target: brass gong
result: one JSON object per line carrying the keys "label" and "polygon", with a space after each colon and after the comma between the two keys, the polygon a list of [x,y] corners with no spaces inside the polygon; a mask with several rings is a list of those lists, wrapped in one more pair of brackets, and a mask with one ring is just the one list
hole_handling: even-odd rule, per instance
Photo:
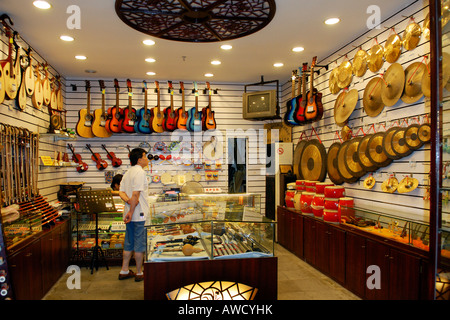
{"label": "brass gong", "polygon": [[393,160],[396,160],[401,158],[401,156],[397,155],[392,148],[392,138],[398,127],[394,127],[387,130],[383,139],[382,145],[385,153],[388,157],[389,158]]}
{"label": "brass gong", "polygon": [[352,63],[353,69],[353,74],[358,77],[363,77],[366,72],[368,67],[367,60],[368,55],[366,51],[361,49],[356,52],[356,53],[353,59],[353,65]]}
{"label": "brass gong", "polygon": [[424,123],[419,127],[418,134],[419,140],[425,143],[429,142],[431,139],[431,128],[430,124],[426,123]]}
{"label": "brass gong", "polygon": [[393,63],[383,75],[384,80],[381,84],[381,97],[384,104],[389,107],[395,105],[402,95],[405,83],[405,73],[402,66],[398,63]]}
{"label": "brass gong", "polygon": [[375,73],[376,72],[380,70],[384,62],[383,58],[384,54],[384,49],[381,45],[377,44],[376,44],[369,50],[367,58],[367,62],[369,70]]}
{"label": "brass gong", "polygon": [[383,132],[378,132],[373,135],[369,140],[367,146],[366,152],[366,156],[375,164],[380,167],[384,167],[388,165],[393,161],[389,158],[384,151],[383,148],[382,144],[385,133]]}
{"label": "brass gong", "polygon": [[377,171],[378,167],[372,160],[367,157],[366,152],[368,143],[373,134],[369,134],[369,135],[364,136],[361,140],[358,146],[358,152],[357,150],[358,160],[362,168],[367,172],[372,172]]}
{"label": "brass gong", "polygon": [[302,140],[298,142],[295,148],[293,158],[293,172],[296,176],[298,181],[299,180],[304,180],[302,176],[299,174],[301,174],[300,169],[300,164],[301,154],[305,145],[306,145],[307,140]]}
{"label": "brass gong", "polygon": [[341,144],[337,154],[337,168],[340,175],[344,181],[345,182],[349,183],[353,183],[357,181],[358,177],[353,176],[347,169],[345,164],[346,158],[346,152],[351,140],[348,140]]}
{"label": "brass gong", "polygon": [[402,41],[401,37],[397,34],[393,34],[388,37],[384,49],[384,57],[387,62],[391,63],[395,63],[398,59],[401,53],[402,49]]}
{"label": "brass gong", "polygon": [[360,178],[361,177],[366,173],[365,171],[360,164],[358,160],[358,147],[362,139],[362,137],[357,137],[350,140],[347,148],[346,149],[345,157],[345,161],[344,163],[348,172],[354,177]]}
{"label": "brass gong", "polygon": [[379,77],[373,77],[369,82],[366,87],[364,91],[363,100],[363,105],[364,109],[368,116],[375,117],[381,113],[385,105],[382,100],[381,95],[381,83],[383,80]]}
{"label": "brass gong", "polygon": [[324,145],[316,139],[314,139],[306,142],[301,154],[300,163],[300,174],[303,180],[320,181],[324,182],[326,175],[326,151]]}
{"label": "brass gong", "polygon": [[421,148],[422,147],[424,143],[419,139],[419,135],[418,133],[420,126],[417,124],[412,124],[407,127],[405,132],[404,135],[405,142],[408,147],[412,150],[416,150]]}
{"label": "brass gong", "polygon": [[419,100],[423,96],[422,87],[422,81],[424,74],[428,72],[427,67],[424,63],[420,62],[414,62],[408,66],[405,70],[405,79],[404,92],[400,99],[406,103],[413,103]]}
{"label": "brass gong", "polygon": [[406,28],[404,32],[403,41],[403,47],[407,50],[411,50],[417,47],[418,43],[419,43],[422,31],[420,25],[414,22],[411,22]]}
{"label": "brass gong", "polygon": [[406,128],[398,128],[395,132],[392,137],[391,146],[392,144],[392,149],[398,156],[403,157],[407,156],[412,153],[413,150],[409,148],[405,141],[405,134]]}
{"label": "brass gong", "polygon": [[357,104],[359,99],[358,94],[358,90],[354,89],[348,91],[343,91],[337,98],[335,102],[334,111],[334,117],[335,121],[338,126],[343,127],[348,121]]}
{"label": "brass gong", "polygon": [[337,163],[337,155],[341,145],[341,143],[337,142],[335,142],[329,147],[327,155],[327,171],[329,179],[336,185],[340,185],[344,183],[344,181],[340,175],[340,174],[337,168],[338,164]]}

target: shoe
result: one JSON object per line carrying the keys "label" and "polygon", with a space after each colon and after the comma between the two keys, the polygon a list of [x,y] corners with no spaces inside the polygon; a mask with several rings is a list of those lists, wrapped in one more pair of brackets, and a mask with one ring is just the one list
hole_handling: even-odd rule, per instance
{"label": "shoe", "polygon": [[144,274],[140,274],[142,275],[135,275],[135,282],[139,282],[144,280]]}
{"label": "shoe", "polygon": [[118,279],[121,280],[129,279],[130,278],[135,277],[135,273],[131,270],[129,270],[128,274],[120,274],[119,272],[119,276]]}

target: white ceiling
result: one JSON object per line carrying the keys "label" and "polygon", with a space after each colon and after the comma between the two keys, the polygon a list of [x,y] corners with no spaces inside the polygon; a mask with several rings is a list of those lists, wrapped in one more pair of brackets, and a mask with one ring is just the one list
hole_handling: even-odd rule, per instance
{"label": "white ceiling", "polygon": [[[415,0],[276,0],[276,13],[271,23],[263,29],[246,37],[225,42],[234,46],[231,51],[220,50],[221,43],[188,43],[153,38],[131,28],[121,21],[116,14],[113,0],[48,0],[52,5],[51,10],[39,10],[32,5],[33,0],[0,0],[0,14],[5,13],[10,16],[14,24],[13,28],[41,55],[65,77],[80,77],[84,79],[121,78],[159,80],[172,80],[248,83],[259,82],[263,75],[265,80],[288,79],[292,70],[296,69],[304,62],[310,62],[313,56],[317,56],[319,61],[366,31],[366,23],[370,15],[366,10],[371,5],[377,5],[381,10],[381,22]],[[81,11],[81,29],[70,30],[67,26],[67,21],[71,15],[66,12],[69,5],[78,5]],[[342,20],[338,25],[328,26],[323,23],[325,19],[337,16]],[[58,39],[63,34],[74,36],[75,41],[68,43]],[[153,46],[143,46],[142,41],[151,38],[157,43]],[[301,46],[306,49],[299,54],[291,51],[294,46]],[[84,55],[89,58],[84,61],[76,61],[74,55]],[[209,63],[215,59],[222,60],[222,65],[214,66]],[[277,69],[272,66],[276,62],[284,62],[284,67]],[[149,57],[155,58],[157,62],[150,64],[143,60]],[[86,74],[86,69],[97,70],[96,74]],[[147,71],[156,71],[156,76],[146,76]],[[207,78],[203,75],[208,72],[214,73],[214,77]]]}

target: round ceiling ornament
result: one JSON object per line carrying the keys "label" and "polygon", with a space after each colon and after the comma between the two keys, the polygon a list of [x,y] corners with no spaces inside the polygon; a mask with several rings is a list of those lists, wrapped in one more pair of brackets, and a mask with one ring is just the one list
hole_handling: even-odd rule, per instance
{"label": "round ceiling ornament", "polygon": [[122,21],[132,28],[151,36],[169,40],[189,42],[215,42],[240,38],[256,32],[267,26],[274,17],[276,9],[275,0],[247,0],[243,1],[229,0],[165,0],[153,1],[131,0],[116,0],[115,7],[116,13]]}

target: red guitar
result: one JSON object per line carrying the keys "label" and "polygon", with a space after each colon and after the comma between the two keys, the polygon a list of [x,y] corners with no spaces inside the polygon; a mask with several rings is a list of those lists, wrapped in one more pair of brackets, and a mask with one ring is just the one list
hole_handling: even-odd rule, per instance
{"label": "red guitar", "polygon": [[302,91],[299,90],[299,94],[297,97],[297,101],[296,105],[297,107],[294,113],[294,117],[295,121],[301,125],[306,123],[306,119],[305,114],[307,102],[306,81],[306,76],[308,65],[308,63],[303,63],[302,74],[301,81],[299,81],[299,85],[302,84]]}
{"label": "red guitar", "polygon": [[177,113],[174,111],[173,106],[173,90],[172,81],[168,81],[170,97],[170,107],[165,108],[164,111],[164,115],[165,115],[163,123],[163,127],[164,131],[174,131],[177,127]]}
{"label": "red guitar", "polygon": [[107,162],[103,160],[102,159],[99,153],[94,153],[91,148],[90,144],[86,144],[87,148],[89,149],[92,154],[91,158],[95,163],[96,161],[96,166],[98,170],[103,170],[107,168],[108,166]]}
{"label": "red guitar", "polygon": [[107,158],[111,160],[113,168],[114,167],[118,167],[122,164],[122,160],[118,158],[115,154],[116,153],[110,152],[108,151],[105,144],[101,144],[102,148],[107,152]]}
{"label": "red guitar", "polygon": [[122,131],[123,114],[123,110],[119,107],[119,84],[117,79],[114,79],[114,83],[116,94],[116,105],[113,107],[108,108],[107,115],[108,113],[108,119],[106,123],[106,127],[109,132],[112,133],[121,133]]}
{"label": "red guitar", "polygon": [[311,69],[310,74],[311,72],[310,83],[310,90],[307,98],[308,100],[306,108],[305,116],[307,121],[311,122],[320,120],[323,114],[323,106],[321,100],[323,95],[317,91],[314,87],[313,83],[314,79],[314,68],[316,63],[317,57],[314,57],[312,62]]}
{"label": "red guitar", "polygon": [[136,114],[136,110],[132,107],[132,89],[131,82],[128,78],[127,80],[128,96],[128,107],[123,109],[123,117],[122,128],[122,132],[129,133],[134,133],[135,129],[134,125],[137,118]]}
{"label": "red guitar", "polygon": [[212,91],[210,87],[210,83],[206,82],[208,90],[209,103],[208,106],[202,109],[202,126],[203,130],[213,130],[216,128],[216,124],[214,116],[214,111],[212,111],[211,99],[211,95]]}
{"label": "red guitar", "polygon": [[178,108],[176,112],[177,114],[177,129],[183,130],[187,130],[188,113],[187,112],[185,109],[185,102],[184,87],[184,83],[182,82],[180,82],[180,88],[182,95],[182,107]]}
{"label": "red guitar", "polygon": [[77,170],[79,173],[84,172],[88,170],[88,165],[84,162],[83,162],[80,154],[77,154],[75,153],[73,145],[69,144],[68,143],[68,147],[71,151],[73,156],[72,155],[72,160],[76,163],[78,164],[77,169]]}

